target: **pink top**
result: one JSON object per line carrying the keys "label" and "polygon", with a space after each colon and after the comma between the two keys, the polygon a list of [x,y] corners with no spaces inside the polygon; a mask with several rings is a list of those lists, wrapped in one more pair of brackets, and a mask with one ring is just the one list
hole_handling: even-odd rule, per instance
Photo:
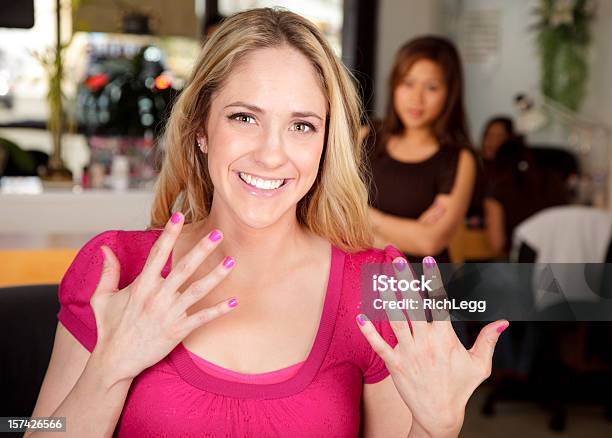
{"label": "pink top", "polygon": [[[182,343],[156,364],[146,369],[133,380],[115,431],[118,437],[193,436],[221,437],[268,436],[312,437],[317,436],[354,437],[359,434],[361,396],[364,384],[377,383],[389,375],[382,359],[374,352],[356,324],[355,317],[360,311],[360,267],[365,263],[389,263],[402,253],[390,245],[383,250],[372,249],[355,253],[347,253],[332,245],[331,263],[323,309],[314,343],[305,361],[280,371],[283,378],[272,371],[272,381],[246,382],[224,369],[212,371],[191,355]],[[97,335],[95,319],[89,301],[101,274],[103,261],[102,244],[109,246],[118,257],[121,267],[119,287],[124,289],[141,272],[151,247],[162,232],[158,228],[144,231],[109,230],[95,236],[83,246],[64,275],[59,287],[60,310],[57,318],[89,352],[95,347]],[[392,347],[398,343],[388,321],[375,321],[371,318],[378,330]],[[170,256],[161,274],[165,278],[172,268]]]}
{"label": "pink top", "polygon": [[290,366],[274,371],[250,374],[237,372],[217,365],[187,350],[188,354],[198,367],[208,374],[212,375],[218,378],[231,381],[258,384],[265,384],[278,383],[289,379],[295,375],[305,361],[300,362]]}

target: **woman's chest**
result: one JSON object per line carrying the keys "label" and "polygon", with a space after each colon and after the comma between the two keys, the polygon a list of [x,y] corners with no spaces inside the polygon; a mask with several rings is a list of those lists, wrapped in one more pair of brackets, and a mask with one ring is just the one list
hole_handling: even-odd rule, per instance
{"label": "woman's chest", "polygon": [[293,365],[306,359],[314,343],[320,324],[325,296],[325,278],[315,277],[309,283],[298,276],[291,282],[282,282],[270,288],[254,288],[249,290],[235,291],[230,295],[231,283],[225,295],[238,297],[239,306],[229,313],[198,328],[184,339],[183,344],[193,353],[222,367],[241,373],[260,373],[272,371]]}
{"label": "woman's chest", "polygon": [[386,213],[403,217],[417,219],[433,202],[438,192],[438,173],[429,166],[403,166],[398,163],[383,158],[372,165],[372,175],[371,202],[374,207]]}

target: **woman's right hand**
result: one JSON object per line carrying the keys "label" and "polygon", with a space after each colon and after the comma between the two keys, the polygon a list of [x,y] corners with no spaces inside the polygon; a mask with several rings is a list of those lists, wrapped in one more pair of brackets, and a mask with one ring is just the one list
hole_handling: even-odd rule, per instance
{"label": "woman's right hand", "polygon": [[418,222],[428,225],[430,225],[436,222],[443,216],[446,211],[446,208],[441,202],[436,200],[432,205],[419,216]]}
{"label": "woman's right hand", "polygon": [[237,304],[236,298],[230,298],[188,316],[187,309],[204,297],[228,275],[235,261],[228,257],[203,278],[194,282],[182,293],[177,290],[192,274],[216,247],[222,239],[221,232],[214,230],[196,244],[192,249],[171,271],[165,279],[160,275],[182,229],[184,218],[182,214],[175,213],[151,249],[147,260],[140,274],[124,289],[118,290],[120,271],[119,261],[110,248],[102,246],[105,257],[104,266],[99,283],[90,301],[95,317],[98,336],[92,356],[102,361],[113,374],[112,381],[130,380],[165,357],[194,329],[232,310]]}

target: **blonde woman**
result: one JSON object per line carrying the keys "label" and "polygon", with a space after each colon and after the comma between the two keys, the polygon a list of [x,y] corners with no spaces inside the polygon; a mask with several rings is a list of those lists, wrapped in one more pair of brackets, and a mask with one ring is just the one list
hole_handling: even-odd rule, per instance
{"label": "blonde woman", "polygon": [[168,123],[163,167],[158,183],[150,228],[145,231],[106,231],[93,238],[81,250],[61,281],[59,322],[51,360],[33,416],[65,416],[70,436],[233,436],[456,436],[462,425],[465,402],[488,373],[493,348],[504,320],[486,327],[474,349],[465,351],[445,322],[428,323],[399,321],[369,321],[360,314],[359,272],[362,264],[390,262],[401,254],[394,248],[370,249],[371,235],[367,219],[367,199],[357,138],[360,107],[352,80],[313,24],[288,11],[261,9],[238,14],[226,20],[203,48],[188,86],[179,98]]}

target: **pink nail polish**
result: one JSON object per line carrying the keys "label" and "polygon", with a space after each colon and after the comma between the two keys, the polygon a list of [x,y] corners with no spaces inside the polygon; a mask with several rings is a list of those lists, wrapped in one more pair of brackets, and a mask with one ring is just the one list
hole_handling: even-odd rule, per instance
{"label": "pink nail polish", "polygon": [[436,264],[436,262],[434,258],[430,256],[428,256],[423,259],[423,261],[424,265],[429,268],[433,268]]}
{"label": "pink nail polish", "polygon": [[238,304],[238,302],[236,298],[233,298],[228,301],[228,306],[231,308],[233,308],[237,306]]}
{"label": "pink nail polish", "polygon": [[235,261],[232,257],[228,256],[224,259],[223,264],[223,266],[228,269],[235,265]]}
{"label": "pink nail polish", "polygon": [[212,231],[209,236],[209,239],[214,242],[218,241],[222,236],[221,232],[215,229],[215,230]]}
{"label": "pink nail polish", "polygon": [[359,314],[356,317],[356,319],[357,321],[360,326],[364,326],[365,325],[367,320],[366,321],[365,315]]}
{"label": "pink nail polish", "polygon": [[174,213],[173,213],[170,219],[173,224],[176,224],[181,221],[182,215],[180,212],[176,212]]}
{"label": "pink nail polish", "polygon": [[392,262],[394,266],[397,270],[401,272],[405,269],[407,265],[407,261],[402,257],[396,257]]}
{"label": "pink nail polish", "polygon": [[502,333],[509,325],[509,323],[507,323],[500,325],[497,329],[497,331],[498,333]]}

